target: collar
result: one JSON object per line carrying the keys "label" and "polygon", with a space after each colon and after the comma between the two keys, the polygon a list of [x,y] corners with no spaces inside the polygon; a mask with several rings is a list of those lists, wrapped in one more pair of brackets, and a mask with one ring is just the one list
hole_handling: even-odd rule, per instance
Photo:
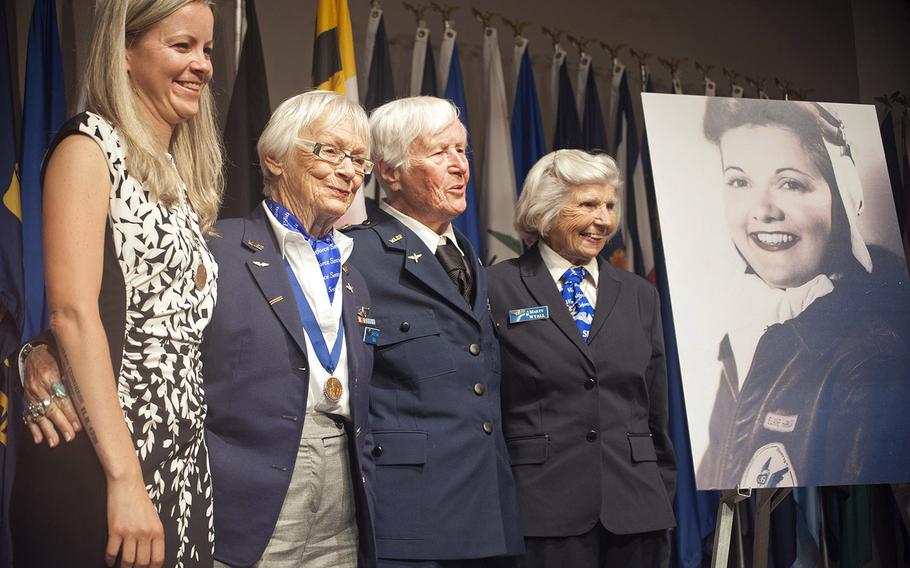
{"label": "collar", "polygon": [[451,223],[449,223],[444,233],[440,235],[419,221],[401,212],[396,209],[383,199],[380,205],[380,209],[386,212],[396,219],[417,235],[434,256],[442,237],[447,237],[456,247],[464,257],[464,252],[459,245]]}
{"label": "collar", "polygon": [[[287,258],[287,246],[289,242],[304,243],[311,248],[308,241],[298,232],[289,230],[280,223],[273,215],[263,200],[261,206],[276,238],[282,258]],[[333,227],[332,232],[332,236],[341,255],[342,264],[346,263],[353,249],[353,240]]]}
{"label": "collar", "polygon": [[[554,281],[558,284],[566,270],[576,265],[572,264],[549,247],[543,240],[538,240],[538,247],[543,261]],[[596,287],[598,283],[599,275],[599,269],[596,257],[590,259],[587,263],[581,266],[587,270],[586,280],[590,279],[591,283]]]}

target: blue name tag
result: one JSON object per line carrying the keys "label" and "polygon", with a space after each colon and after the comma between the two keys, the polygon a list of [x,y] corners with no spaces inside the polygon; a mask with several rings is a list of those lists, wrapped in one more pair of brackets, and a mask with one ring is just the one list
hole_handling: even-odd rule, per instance
{"label": "blue name tag", "polygon": [[364,343],[374,345],[378,345],[380,334],[380,329],[372,327],[365,327],[364,331],[363,340]]}
{"label": "blue name tag", "polygon": [[532,307],[509,310],[509,323],[512,324],[538,320],[549,319],[549,313],[548,306],[539,306],[537,307]]}

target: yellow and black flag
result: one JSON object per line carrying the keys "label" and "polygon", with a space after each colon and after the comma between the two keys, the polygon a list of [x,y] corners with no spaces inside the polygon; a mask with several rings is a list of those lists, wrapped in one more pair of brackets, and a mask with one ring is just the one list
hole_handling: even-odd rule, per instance
{"label": "yellow and black flag", "polygon": [[352,101],[359,102],[353,40],[347,0],[317,0],[317,11],[313,66],[313,85],[318,89],[329,90],[345,94]]}

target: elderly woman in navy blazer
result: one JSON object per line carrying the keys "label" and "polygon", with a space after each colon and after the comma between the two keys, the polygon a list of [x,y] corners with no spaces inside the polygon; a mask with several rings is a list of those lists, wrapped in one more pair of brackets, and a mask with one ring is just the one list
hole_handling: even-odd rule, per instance
{"label": "elderly woman in navy blazer", "polygon": [[490,303],[499,330],[502,353],[502,397],[504,430],[517,488],[527,551],[521,566],[626,567],[655,567],[668,564],[669,554],[667,529],[676,525],[671,505],[675,487],[675,460],[667,425],[667,385],[659,305],[656,290],[642,278],[611,266],[599,253],[618,229],[620,174],[612,157],[575,150],[559,150],[546,155],[529,171],[518,206],[517,227],[530,248],[520,257],[490,268]]}

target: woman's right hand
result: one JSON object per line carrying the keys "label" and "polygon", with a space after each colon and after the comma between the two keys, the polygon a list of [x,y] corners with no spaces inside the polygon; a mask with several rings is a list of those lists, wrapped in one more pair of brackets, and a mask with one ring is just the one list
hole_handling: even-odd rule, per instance
{"label": "woman's right hand", "polygon": [[121,568],[161,568],[164,561],[164,533],[161,521],[149,497],[141,477],[135,478],[108,481],[107,492],[108,539],[105,553],[107,565],[113,567],[119,554],[121,554]]}
{"label": "woman's right hand", "polygon": [[36,419],[32,418],[27,421],[35,443],[39,444],[45,439],[51,448],[57,445],[61,436],[68,442],[73,440],[76,434],[81,428],[81,422],[73,406],[63,382],[57,361],[46,345],[38,345],[27,356],[25,360],[24,380],[25,400],[28,405],[47,400],[51,401],[44,416]]}

